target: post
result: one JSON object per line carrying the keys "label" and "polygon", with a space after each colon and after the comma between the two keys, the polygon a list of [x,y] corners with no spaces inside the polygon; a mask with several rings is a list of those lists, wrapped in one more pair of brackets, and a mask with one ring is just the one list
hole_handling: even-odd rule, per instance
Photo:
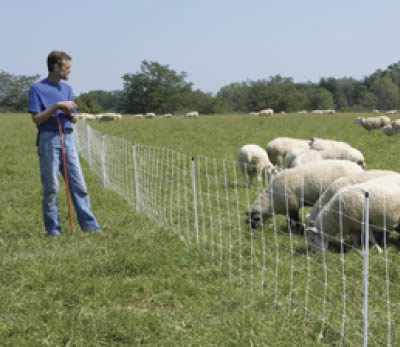
{"label": "post", "polygon": [[368,279],[369,257],[369,193],[365,191],[364,214],[364,241],[365,239],[364,246],[364,272],[363,270],[364,278],[364,318],[363,316],[364,322],[364,341],[363,346],[366,347],[368,343]]}
{"label": "post", "polygon": [[135,183],[136,201],[136,212],[139,212],[140,210],[140,198],[139,181],[137,165],[136,152],[136,147],[134,143],[132,146],[132,151],[134,166]]}
{"label": "post", "polygon": [[105,150],[104,135],[102,135],[101,140],[102,140],[101,157],[102,173],[103,179],[103,183],[104,189],[106,186],[106,177],[105,160]]}
{"label": "post", "polygon": [[197,201],[196,183],[195,176],[195,168],[194,157],[192,157],[191,171],[192,179],[193,200],[193,201],[195,217],[195,226],[196,238],[197,246],[199,246],[199,233],[198,220]]}

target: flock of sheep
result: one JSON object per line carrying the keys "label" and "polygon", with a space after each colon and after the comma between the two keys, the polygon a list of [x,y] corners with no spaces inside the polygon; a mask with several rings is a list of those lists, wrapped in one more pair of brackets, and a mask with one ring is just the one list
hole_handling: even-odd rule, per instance
{"label": "flock of sheep", "polygon": [[362,117],[357,117],[354,123],[359,123],[365,129],[369,131],[376,129],[380,129],[383,134],[388,136],[392,136],[400,133],[400,119],[391,120],[389,117],[381,115],[383,116],[370,117],[366,118]]}
{"label": "flock of sheep", "polygon": [[[113,113],[107,113],[94,115],[94,114],[85,113],[81,113],[79,114],[78,115],[78,119],[91,120],[106,121],[119,120],[122,118],[121,114]],[[168,119],[172,118],[173,115],[170,113],[163,114],[161,115],[157,115],[154,113],[148,113],[144,114],[135,114],[131,116],[138,119],[150,119],[161,118]],[[184,114],[184,118],[199,118],[199,113],[196,111],[191,111],[193,112],[188,112]]]}
{"label": "flock of sheep", "polygon": [[[360,245],[365,192],[369,192],[370,200],[369,218],[371,227],[376,230],[385,226],[388,230],[400,230],[400,174],[394,171],[382,170],[367,170],[364,156],[360,151],[346,143],[327,139],[315,138],[307,140],[284,137],[278,137],[268,143],[265,150],[259,146],[252,144],[243,146],[238,152],[237,163],[245,178],[245,185],[252,184],[252,178],[256,176],[259,185],[265,179],[269,184],[266,190],[260,193],[247,213],[247,224],[254,228],[262,224],[274,215],[289,215],[289,226],[301,231],[303,226],[299,219],[299,210],[304,206],[313,206],[307,218],[306,231],[308,241],[312,249],[317,252],[324,252],[328,247],[329,239],[340,232],[339,223],[342,223],[343,234],[351,236],[354,246]],[[374,234],[370,231],[370,240],[378,250],[382,251],[375,239]]]}

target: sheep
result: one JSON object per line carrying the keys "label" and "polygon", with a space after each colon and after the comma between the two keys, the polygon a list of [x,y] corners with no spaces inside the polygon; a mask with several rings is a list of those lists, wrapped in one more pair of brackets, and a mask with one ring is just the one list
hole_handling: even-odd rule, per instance
{"label": "sheep", "polygon": [[316,217],[321,210],[338,191],[344,187],[361,183],[380,177],[390,175],[396,174],[396,171],[384,170],[365,170],[367,171],[358,172],[352,175],[347,176],[339,178],[332,183],[323,193],[315,204],[310,212],[307,217],[307,222],[308,226],[312,226],[314,223]]}
{"label": "sheep", "polygon": [[144,115],[142,114],[134,114],[133,117],[139,119],[143,119],[144,117]]}
{"label": "sheep", "polygon": [[309,143],[310,149],[322,151],[327,151],[328,155],[332,158],[347,160],[353,161],[364,168],[366,168],[365,158],[361,152],[357,149],[344,142],[318,138],[312,138]]}
{"label": "sheep", "polygon": [[370,117],[366,118],[362,117],[357,117],[355,120],[355,124],[360,123],[363,128],[369,131],[370,131],[374,129],[378,129],[386,126],[390,124],[391,120],[389,117],[385,116],[381,116],[377,117]]}
{"label": "sheep", "polygon": [[264,115],[268,116],[272,116],[274,113],[273,109],[269,108],[267,109],[261,110],[257,113],[259,113],[259,116],[263,116]]}
{"label": "sheep", "polygon": [[294,148],[286,153],[284,161],[285,165],[284,163],[285,168],[292,168],[296,166],[293,166],[293,162],[304,152],[310,151],[309,150],[301,148]]}
{"label": "sheep", "polygon": [[309,112],[306,110],[301,110],[296,113],[301,114],[305,114]]}
{"label": "sheep", "polygon": [[395,119],[397,120],[394,120],[388,125],[382,128],[381,133],[388,136],[392,136],[398,134],[400,131],[400,119]]}
{"label": "sheep", "polygon": [[122,118],[121,114],[113,113],[103,113],[105,114],[100,114],[97,116],[97,120],[101,122],[104,121],[109,121],[118,120],[122,119]]}
{"label": "sheep", "polygon": [[248,144],[241,147],[238,153],[237,159],[237,163],[239,167],[242,171],[245,179],[245,184],[247,188],[248,184],[248,177],[250,181],[250,185],[252,185],[253,176],[257,176],[257,182],[259,186],[261,186],[262,180],[262,176],[267,174],[267,181],[269,182],[272,176],[272,175],[276,173],[276,169],[269,160],[268,156],[265,150],[259,146],[254,144]]}
{"label": "sheep", "polygon": [[168,119],[172,118],[172,114],[170,113],[165,113],[167,114],[163,114],[162,117],[164,118],[168,118]]}
{"label": "sheep", "polygon": [[394,114],[398,113],[398,110],[390,110],[385,113],[389,114]]}
{"label": "sheep", "polygon": [[277,137],[269,142],[266,147],[267,152],[270,160],[273,164],[279,167],[284,167],[285,163],[285,155],[290,151],[297,148],[302,149],[309,149],[309,140],[298,139],[287,137]]}
{"label": "sheep", "polygon": [[193,112],[189,112],[185,113],[184,118],[197,118],[199,117],[199,113],[196,111],[191,111]]}
{"label": "sheep", "polygon": [[254,116],[258,116],[260,114],[256,112],[251,112],[247,114]]}
{"label": "sheep", "polygon": [[[270,184],[266,190],[260,193],[257,199],[253,203],[250,211],[246,212],[247,216],[247,222],[253,229],[274,214],[284,215],[288,213],[290,219],[298,229],[300,227],[299,220],[299,210],[303,205],[308,206],[313,205],[318,199],[321,193],[335,180],[340,177],[347,176],[364,170],[361,167],[353,162],[342,160],[326,160],[307,165],[285,170],[280,172],[271,180]],[[286,209],[286,199],[288,207]]]}
{"label": "sheep", "polygon": [[145,116],[146,119],[152,119],[156,117],[155,113],[146,113]]}
{"label": "sheep", "polygon": [[[336,193],[323,208],[317,216],[313,227],[306,228],[307,238],[312,250],[316,252],[325,251],[329,245],[329,239],[339,233],[340,227],[344,235],[351,235],[354,245],[358,245],[362,229],[365,195],[367,191],[369,194],[369,224],[372,229],[383,228],[386,224],[386,228],[399,231],[400,205],[400,174],[394,174],[376,178],[365,182],[343,188]],[[383,252],[376,243],[373,233],[370,229],[370,240],[376,245],[379,252]],[[339,210],[341,213],[341,218],[339,215]]]}

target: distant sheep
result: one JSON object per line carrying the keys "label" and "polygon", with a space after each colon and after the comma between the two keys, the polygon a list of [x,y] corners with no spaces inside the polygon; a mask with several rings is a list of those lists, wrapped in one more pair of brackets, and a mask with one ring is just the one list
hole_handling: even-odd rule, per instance
{"label": "distant sheep", "polygon": [[113,113],[103,113],[105,114],[101,114],[97,115],[97,120],[101,122],[104,121],[108,121],[121,120],[122,118],[121,114]]}
{"label": "distant sheep", "polygon": [[298,139],[287,137],[277,137],[269,142],[266,147],[267,152],[270,160],[273,164],[279,167],[284,167],[285,163],[285,157],[287,152],[291,151],[295,149],[309,149],[309,140]]}
{"label": "distant sheep", "polygon": [[272,116],[274,113],[273,109],[269,108],[267,109],[261,110],[258,112],[259,116]]}
{"label": "distant sheep", "polygon": [[[365,193],[369,192],[369,221],[370,231],[377,228],[382,228],[385,224],[387,229],[399,231],[400,205],[400,174],[395,174],[374,179],[358,184],[346,187],[338,191],[323,208],[317,216],[313,227],[307,227],[307,237],[312,250],[319,252],[326,250],[329,244],[329,239],[340,232],[340,224],[342,228],[343,235],[351,235],[354,245],[358,245],[360,240],[364,209]],[[370,240],[377,245],[372,232],[370,232]],[[338,215],[341,210],[341,216]],[[381,253],[380,247],[377,247]]]}
{"label": "distant sheep", "polygon": [[185,113],[184,118],[199,118],[199,113],[197,111],[193,111],[191,112]]}
{"label": "distant sheep", "polygon": [[237,163],[239,167],[243,173],[245,180],[245,184],[247,187],[249,182],[251,186],[252,184],[253,177],[257,175],[257,182],[260,187],[262,183],[262,176],[267,177],[268,183],[275,172],[275,168],[269,160],[267,153],[264,149],[257,145],[253,144],[248,144],[241,147],[238,153],[237,159]]}
{"label": "distant sheep", "polygon": [[400,119],[395,119],[397,120],[394,120],[388,125],[382,128],[381,132],[385,135],[390,136],[396,135],[396,134],[400,133]]}
{"label": "distant sheep", "polygon": [[154,119],[156,117],[155,113],[146,113],[145,116],[146,119]]}
{"label": "distant sheep", "polygon": [[167,114],[163,114],[162,117],[165,118],[172,118],[172,114],[170,113],[165,113]]}
{"label": "distant sheep", "polygon": [[383,128],[384,127],[390,124],[391,120],[389,117],[385,116],[379,116],[377,117],[370,117],[366,118],[362,117],[357,117],[355,121],[355,124],[360,123],[363,128],[369,131],[375,129]]}
{"label": "distant sheep", "polygon": [[265,191],[261,193],[251,206],[251,210],[247,212],[247,224],[254,228],[275,214],[282,215],[288,214],[291,221],[299,228],[299,210],[303,205],[308,206],[313,205],[319,198],[321,193],[334,181],[339,178],[363,171],[361,167],[352,162],[337,160],[327,160],[323,162],[318,162],[307,165],[285,170],[280,172],[274,177]]}

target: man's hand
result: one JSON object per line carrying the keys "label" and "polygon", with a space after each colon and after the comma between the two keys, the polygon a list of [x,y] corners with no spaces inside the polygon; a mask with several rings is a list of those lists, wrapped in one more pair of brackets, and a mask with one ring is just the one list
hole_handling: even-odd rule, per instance
{"label": "man's hand", "polygon": [[71,115],[73,111],[77,106],[73,101],[58,101],[56,105],[58,109],[61,109],[65,114],[70,115]]}

